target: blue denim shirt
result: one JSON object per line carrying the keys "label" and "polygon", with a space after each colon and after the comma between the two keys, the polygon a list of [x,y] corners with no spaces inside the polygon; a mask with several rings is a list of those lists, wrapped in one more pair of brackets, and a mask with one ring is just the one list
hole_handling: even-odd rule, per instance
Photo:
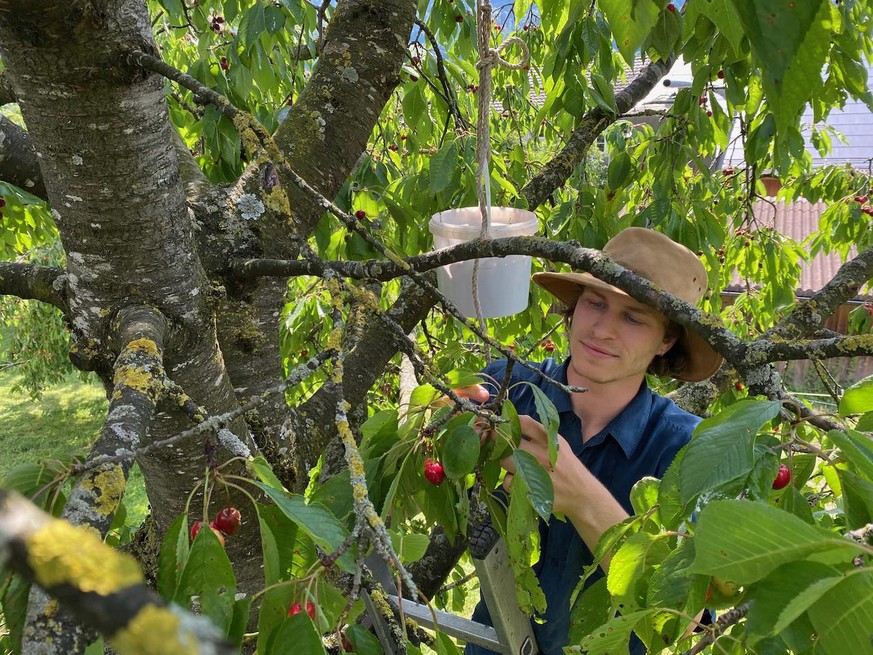
{"label": "blue denim shirt", "polygon": [[[520,415],[529,415],[539,420],[532,391],[528,385],[518,385],[522,380],[534,384],[546,394],[557,409],[560,419],[559,432],[567,441],[575,454],[608,490],[629,514],[633,513],[629,497],[632,486],[646,475],[661,478],[677,453],[690,440],[691,432],[701,419],[680,409],[671,401],[650,390],[644,382],[631,403],[599,433],[583,444],[581,422],[572,409],[570,395],[523,366],[514,365],[508,397]],[[540,520],[541,556],[534,568],[547,601],[547,608],[541,623],[532,622],[540,650],[547,655],[561,655],[568,640],[571,595],[579,580],[584,566],[592,564],[593,556],[571,522],[552,519],[548,525]],[[560,365],[551,358],[536,366],[550,377],[566,384],[569,359]],[[487,366],[483,372],[493,393],[505,377],[506,361],[502,359]],[[480,599],[472,619],[492,625],[485,604]],[[493,651],[467,643],[465,655],[490,655]],[[631,642],[631,653],[646,652],[634,635]],[[587,581],[586,586],[603,576],[599,568]]]}

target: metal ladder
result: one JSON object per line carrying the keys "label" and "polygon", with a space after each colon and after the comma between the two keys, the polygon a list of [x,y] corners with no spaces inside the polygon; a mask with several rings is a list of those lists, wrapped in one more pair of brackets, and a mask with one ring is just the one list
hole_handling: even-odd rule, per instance
{"label": "metal ladder", "polygon": [[[514,576],[510,566],[506,544],[489,521],[470,531],[469,548],[484,600],[494,623],[493,627],[404,598],[402,604],[404,614],[426,628],[435,629],[466,642],[474,643],[504,655],[535,655],[539,652],[529,618],[521,612],[516,600]],[[405,646],[396,642],[384,618],[374,605],[366,591],[364,597],[368,615],[385,653],[396,655],[406,654]],[[390,601],[396,610],[400,602],[394,581],[386,564],[380,558],[369,558],[368,564],[377,580],[387,592]]]}

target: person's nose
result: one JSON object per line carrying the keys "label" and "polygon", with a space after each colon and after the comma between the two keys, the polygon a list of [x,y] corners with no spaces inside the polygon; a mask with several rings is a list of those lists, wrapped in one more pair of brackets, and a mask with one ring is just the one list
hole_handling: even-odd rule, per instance
{"label": "person's nose", "polygon": [[616,338],[618,323],[618,318],[612,311],[603,311],[597,315],[592,325],[592,333],[595,338],[606,340]]}

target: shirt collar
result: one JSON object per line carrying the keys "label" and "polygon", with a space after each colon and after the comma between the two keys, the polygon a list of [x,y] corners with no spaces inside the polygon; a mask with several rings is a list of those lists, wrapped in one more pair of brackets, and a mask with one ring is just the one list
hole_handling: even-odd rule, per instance
{"label": "shirt collar", "polygon": [[631,458],[642,439],[644,431],[648,423],[652,407],[652,394],[644,379],[637,394],[626,408],[607,425],[603,432],[613,437],[620,444],[627,458]]}
{"label": "shirt collar", "polygon": [[[642,439],[644,430],[648,422],[652,407],[652,394],[644,378],[638,392],[628,405],[597,435],[588,442],[599,443],[607,436],[611,436],[621,447],[627,458],[631,458]],[[570,394],[565,392],[554,384],[543,381],[543,390],[555,406],[558,412],[573,411]],[[568,384],[567,375],[570,360],[569,356],[562,364],[553,371],[544,371],[564,384]]]}

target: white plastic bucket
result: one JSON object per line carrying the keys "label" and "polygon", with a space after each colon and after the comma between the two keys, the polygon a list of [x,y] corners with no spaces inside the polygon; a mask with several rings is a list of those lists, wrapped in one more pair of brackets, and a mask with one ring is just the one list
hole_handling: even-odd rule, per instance
{"label": "white plastic bucket", "polygon": [[[497,318],[518,313],[527,309],[529,294],[531,260],[530,256],[513,255],[502,258],[481,258],[478,271],[478,293],[483,318]],[[478,238],[481,230],[481,213],[478,206],[447,210],[434,215],[429,223],[429,229],[434,237],[434,250],[439,250]],[[468,319],[476,317],[472,286],[474,260],[452,263],[437,270],[438,288]],[[535,235],[539,227],[539,221],[534,213],[526,210],[506,207],[491,207],[489,238],[498,238]]]}

